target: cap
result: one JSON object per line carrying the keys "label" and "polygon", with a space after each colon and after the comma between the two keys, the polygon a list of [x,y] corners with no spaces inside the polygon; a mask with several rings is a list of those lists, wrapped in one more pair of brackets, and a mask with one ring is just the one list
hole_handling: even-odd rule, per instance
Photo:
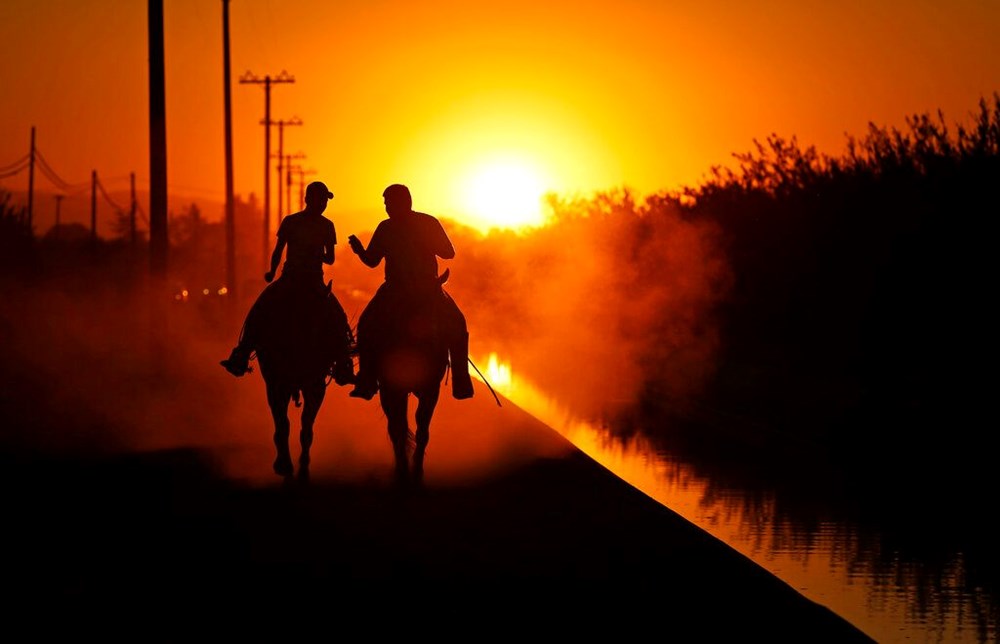
{"label": "cap", "polygon": [[309,184],[306,189],[306,196],[308,197],[314,194],[323,196],[327,199],[335,198],[332,192],[330,192],[325,183],[318,181]]}

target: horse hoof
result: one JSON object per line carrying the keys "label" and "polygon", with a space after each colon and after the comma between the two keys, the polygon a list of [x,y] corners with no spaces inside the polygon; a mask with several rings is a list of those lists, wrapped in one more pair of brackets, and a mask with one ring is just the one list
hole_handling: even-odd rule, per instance
{"label": "horse hoof", "polygon": [[280,456],[274,461],[273,468],[276,475],[283,476],[291,476],[294,472],[294,468],[290,458]]}

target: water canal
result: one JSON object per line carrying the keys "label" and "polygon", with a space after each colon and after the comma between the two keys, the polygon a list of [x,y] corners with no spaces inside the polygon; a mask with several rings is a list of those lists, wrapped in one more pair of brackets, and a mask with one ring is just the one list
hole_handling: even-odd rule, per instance
{"label": "water canal", "polygon": [[961,551],[945,554],[925,543],[926,561],[894,552],[898,538],[882,533],[861,521],[845,520],[816,502],[798,503],[795,513],[786,511],[792,493],[778,489],[740,489],[715,477],[711,466],[659,446],[654,448],[640,429],[625,440],[609,431],[605,419],[583,418],[554,400],[494,353],[478,364],[487,364],[484,375],[495,391],[561,434],[616,475],[759,564],[809,598],[830,608],[880,642],[936,642],[982,644],[997,641],[996,600],[969,580],[969,568]]}

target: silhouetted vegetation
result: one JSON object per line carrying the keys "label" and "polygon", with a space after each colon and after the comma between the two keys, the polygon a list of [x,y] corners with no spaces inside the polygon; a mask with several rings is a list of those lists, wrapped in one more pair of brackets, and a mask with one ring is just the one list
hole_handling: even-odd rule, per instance
{"label": "silhouetted vegetation", "polygon": [[35,239],[28,221],[27,207],[15,207],[10,203],[11,194],[0,187],[0,271],[26,275],[35,263]]}
{"label": "silhouetted vegetation", "polygon": [[773,135],[739,159],[739,170],[714,170],[712,179],[701,186],[662,198],[678,205],[688,217],[714,221],[725,234],[725,250],[734,277],[732,290],[721,309],[724,344],[713,396],[788,427],[818,424],[857,441],[849,451],[899,459],[932,455],[938,460],[949,446],[980,440],[976,419],[987,403],[981,369],[993,361],[988,334],[992,319],[987,268],[990,261],[989,217],[1000,210],[996,179],[1000,174],[1000,95],[980,102],[971,127],[960,126],[952,133],[941,114],[909,117],[905,131],[871,125],[865,137],[848,140],[847,153],[835,159]]}
{"label": "silhouetted vegetation", "polygon": [[[988,333],[994,319],[988,295],[989,217],[1000,210],[1000,97],[980,101],[970,126],[949,127],[942,114],[907,117],[905,130],[871,125],[864,137],[848,139],[845,154],[833,157],[774,134],[737,159],[736,169],[713,168],[704,184],[637,200],[628,190],[570,201],[552,198],[552,224],[527,234],[459,235],[455,290],[475,321],[474,328],[515,348],[541,333],[549,344],[531,374],[578,386],[588,371],[597,374],[610,398],[629,361],[639,368],[643,403],[649,415],[703,415],[707,420],[741,419],[740,426],[764,428],[752,441],[796,441],[834,450],[835,458],[869,459],[883,469],[888,462],[918,473],[947,455],[973,458],[984,453],[977,418],[988,400],[980,370],[993,362]],[[560,336],[580,337],[573,350],[558,352]]]}

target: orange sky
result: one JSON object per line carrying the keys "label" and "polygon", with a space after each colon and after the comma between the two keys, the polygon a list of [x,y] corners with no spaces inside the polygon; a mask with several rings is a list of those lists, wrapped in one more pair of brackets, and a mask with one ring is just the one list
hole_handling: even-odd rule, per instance
{"label": "orange sky", "polygon": [[[942,109],[950,122],[965,120],[979,98],[1000,90],[1000,3],[987,0],[835,2],[755,2],[619,0],[615,2],[524,1],[480,3],[434,0],[418,2],[231,0],[235,192],[263,194],[263,88],[237,82],[247,69],[260,76],[288,71],[296,83],[273,87],[272,119],[302,118],[304,126],[285,128],[285,152],[306,154],[300,162],[329,184],[337,197],[327,212],[344,234],[373,227],[382,216],[380,191],[391,182],[409,183],[417,208],[481,227],[494,223],[530,221],[538,192],[551,191],[568,196],[627,186],[643,194],[697,182],[712,164],[724,164],[773,131],[839,154],[848,133],[862,135],[868,122],[901,126],[904,115]],[[34,124],[39,148],[62,179],[81,186],[78,198],[89,206],[89,174],[95,168],[109,190],[125,190],[133,170],[141,189],[148,185],[147,3],[141,0],[4,0],[0,5],[0,168],[25,155]],[[221,0],[165,0],[169,208],[180,211],[192,198],[222,200],[224,195]],[[42,233],[54,221],[54,199],[36,201],[36,229]],[[15,191],[27,188],[27,172],[0,180],[0,186]],[[35,177],[39,190],[53,189],[44,177]],[[204,213],[211,220],[222,216],[222,206]]]}

